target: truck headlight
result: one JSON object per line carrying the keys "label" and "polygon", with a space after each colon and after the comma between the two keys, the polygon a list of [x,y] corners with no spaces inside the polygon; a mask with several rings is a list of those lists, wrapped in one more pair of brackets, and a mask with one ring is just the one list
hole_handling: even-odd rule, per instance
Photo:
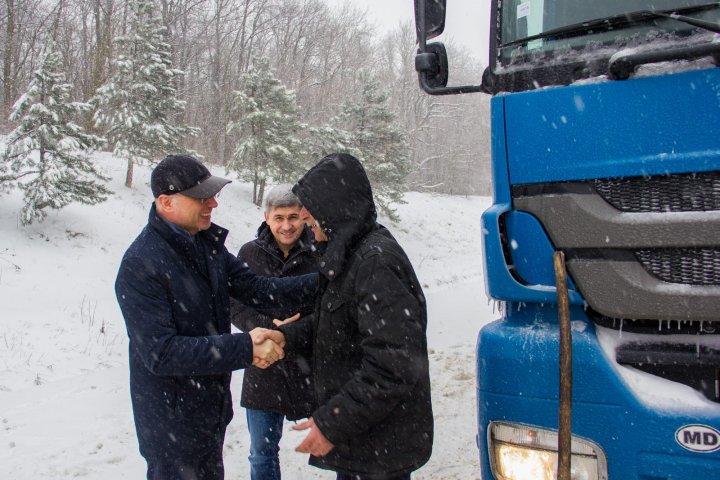
{"label": "truck headlight", "polygon": [[[557,452],[558,438],[557,431],[517,424],[498,422],[491,422],[488,429],[488,447],[492,472],[497,480],[555,480],[557,476],[557,468],[558,456]],[[607,480],[607,465],[604,453],[597,444],[572,435],[571,460],[571,479],[576,480]]]}

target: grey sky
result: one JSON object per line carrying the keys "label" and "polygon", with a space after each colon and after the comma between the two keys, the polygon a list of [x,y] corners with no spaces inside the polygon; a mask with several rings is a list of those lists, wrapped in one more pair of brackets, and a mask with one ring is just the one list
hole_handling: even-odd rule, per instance
{"label": "grey sky", "polygon": [[[445,34],[437,40],[446,41],[450,39],[467,47],[486,65],[488,61],[488,45],[490,2],[478,0],[447,0],[447,13]],[[369,17],[384,31],[391,30],[400,22],[406,20],[414,21],[414,0],[347,0],[358,7],[367,11]],[[330,5],[342,5],[346,0],[327,0]]]}

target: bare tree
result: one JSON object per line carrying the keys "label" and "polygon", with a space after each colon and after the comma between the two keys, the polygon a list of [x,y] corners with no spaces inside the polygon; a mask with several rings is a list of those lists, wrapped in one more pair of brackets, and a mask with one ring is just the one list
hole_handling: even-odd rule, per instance
{"label": "bare tree", "polygon": [[89,98],[104,83],[107,78],[107,74],[112,56],[112,43],[114,28],[113,22],[114,4],[114,0],[93,0],[93,13],[95,32],[95,51],[93,57],[93,64],[90,84],[86,94]]}
{"label": "bare tree", "polygon": [[51,30],[48,25],[51,19],[51,10],[42,0],[5,0],[4,5],[5,9],[1,31],[4,37],[0,39],[3,43],[2,96],[2,112],[0,116],[3,120],[7,118],[19,93],[18,89],[27,84],[41,55],[43,41]]}
{"label": "bare tree", "polygon": [[[486,123],[474,120],[489,118],[488,99],[480,95],[433,97],[420,91],[414,67],[415,31],[410,18],[388,35],[380,37],[362,9],[347,3],[332,8],[325,0],[153,0],[166,31],[165,40],[170,46],[173,66],[185,73],[175,78],[176,97],[187,105],[177,121],[202,128],[203,135],[189,139],[187,146],[211,161],[226,165],[232,156],[233,144],[226,131],[231,119],[232,92],[241,89],[241,75],[248,71],[252,56],[267,56],[278,78],[295,93],[302,123],[322,129],[340,111],[341,105],[361,92],[356,73],[362,69],[380,78],[380,86],[389,93],[388,108],[394,112],[409,144],[411,172],[405,182],[412,189],[461,193],[487,193],[489,138]],[[52,36],[63,55],[68,82],[73,85],[72,98],[86,102],[114,75],[113,62],[117,56],[112,39],[128,33],[130,2],[115,0],[4,0],[0,5],[0,41],[3,65],[0,74],[0,125],[6,133],[12,126],[6,120],[18,95],[18,86],[26,85],[39,61],[40,45]],[[467,52],[448,44],[453,77],[479,82],[482,66]]]}
{"label": "bare tree", "polygon": [[[481,95],[433,96],[425,94],[419,87],[414,69],[415,43],[415,29],[411,22],[407,21],[401,24],[392,32],[386,36],[382,45],[382,76],[384,83],[390,87],[394,107],[410,137],[409,142],[412,147],[412,162],[415,167],[406,180],[410,189],[457,194],[484,194],[489,192],[489,107],[486,97]],[[449,44],[448,49],[455,82],[474,83],[480,81],[482,66],[467,51]],[[478,115],[487,121],[477,122]]]}
{"label": "bare tree", "polygon": [[260,39],[269,36],[268,28],[271,0],[216,0],[205,2],[202,9],[196,9],[194,30],[187,28],[183,30],[183,38],[175,38],[182,47],[179,51],[182,57],[177,66],[186,71],[185,92],[188,105],[186,121],[201,126],[206,134],[197,138],[193,146],[197,151],[208,152],[208,156],[218,163],[226,164],[232,155],[232,143],[227,138],[226,127],[230,120],[231,95],[238,87],[238,78],[247,70],[250,58],[256,51],[260,54],[267,42]]}
{"label": "bare tree", "polygon": [[15,45],[15,31],[16,17],[17,13],[15,0],[6,0],[6,13],[5,46],[3,52],[3,113],[9,111],[14,97],[13,92],[14,88],[11,75],[13,64],[13,53]]}

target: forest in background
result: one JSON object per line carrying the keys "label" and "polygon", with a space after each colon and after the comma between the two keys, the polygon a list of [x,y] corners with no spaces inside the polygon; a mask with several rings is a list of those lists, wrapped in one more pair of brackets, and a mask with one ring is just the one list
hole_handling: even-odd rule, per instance
{"label": "forest in background", "polygon": [[[432,97],[420,91],[414,69],[415,29],[411,18],[390,32],[379,32],[362,10],[348,4],[333,8],[323,0],[151,0],[170,51],[172,67],[181,73],[172,79],[178,99],[185,103],[177,123],[200,129],[200,135],[184,137],[183,145],[214,165],[231,166],[238,147],[238,130],[228,127],[238,122],[237,97],[260,60],[266,59],[273,75],[294,97],[301,128],[298,137],[303,142],[303,132],[342,127],[364,114],[362,97],[372,96],[390,113],[384,117],[406,142],[409,158],[403,173],[402,188],[426,192],[485,195],[489,193],[489,98],[479,95]],[[17,101],[26,91],[51,41],[60,53],[71,99],[89,103],[116,73],[119,50],[118,39],[132,31],[133,2],[113,0],[4,0],[0,6],[0,44],[2,48],[2,71],[0,77],[0,133],[6,134],[18,126],[9,118]],[[448,45],[453,82],[478,83],[484,67],[464,49]],[[93,121],[94,112],[86,111],[80,122],[85,131],[103,136],[106,132]],[[370,139],[383,148],[381,136],[375,132]]]}

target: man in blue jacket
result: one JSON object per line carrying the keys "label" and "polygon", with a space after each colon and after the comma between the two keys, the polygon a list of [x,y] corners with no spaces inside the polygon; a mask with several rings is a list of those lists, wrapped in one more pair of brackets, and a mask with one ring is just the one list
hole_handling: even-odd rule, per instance
{"label": "man in blue jacket", "polygon": [[218,206],[216,195],[230,181],[213,175],[193,156],[167,156],[152,172],[151,187],[155,200],[150,210],[148,224],[127,250],[121,262],[115,286],[117,298],[125,320],[129,339],[130,388],[139,448],[148,465],[147,478],[153,480],[197,479],[212,480],[224,478],[222,451],[226,427],[233,415],[230,388],[231,371],[252,365],[266,367],[283,357],[282,336],[277,331],[257,329],[247,333],[230,334],[230,296],[259,310],[281,307],[287,311],[303,311],[312,306],[318,280],[315,274],[282,279],[257,276],[241,261],[227,251],[224,243],[228,231],[210,222],[212,210]]}

